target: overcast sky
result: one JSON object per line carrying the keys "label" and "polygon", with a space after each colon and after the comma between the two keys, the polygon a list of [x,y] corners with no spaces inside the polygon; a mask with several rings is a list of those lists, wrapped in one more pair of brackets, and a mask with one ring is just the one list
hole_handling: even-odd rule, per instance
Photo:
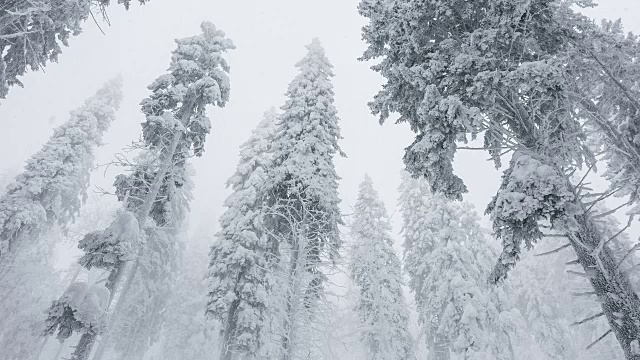
{"label": "overcast sky", "polygon": [[[13,88],[6,100],[0,101],[0,170],[19,166],[47,140],[53,128],[67,119],[69,111],[77,107],[109,78],[121,72],[125,80],[125,98],[117,119],[105,139],[106,145],[99,152],[99,164],[113,159],[113,153],[140,136],[140,124],[144,119],[137,104],[148,94],[146,86],[167,69],[174,44],[173,39],[198,34],[200,21],[211,20],[234,41],[238,48],[227,56],[231,67],[231,101],[224,109],[212,109],[210,114],[213,124],[212,133],[207,141],[205,155],[194,162],[197,174],[195,180],[196,189],[191,224],[201,229],[216,226],[224,198],[229,194],[223,184],[235,169],[239,147],[269,107],[282,105],[287,85],[297,72],[293,65],[305,54],[305,45],[318,36],[335,68],[334,84],[343,137],[341,145],[349,158],[336,160],[341,179],[340,188],[344,212],[348,213],[355,200],[357,187],[365,172],[370,173],[391,214],[395,211],[403,150],[414,138],[406,124],[396,125],[391,122],[380,127],[366,105],[382,84],[382,79],[368,68],[368,64],[356,61],[365,47],[361,40],[360,29],[366,21],[357,14],[357,0],[226,0],[153,0],[145,6],[133,5],[128,13],[113,5],[109,11],[111,27],[101,24],[105,34],[92,22],[85,23],[85,32],[72,40],[57,63],[48,65],[45,72],[32,73],[23,78],[25,89]],[[483,151],[458,155],[456,169],[470,188],[468,198],[481,212],[497,189],[500,172],[494,169]],[[636,0],[607,0],[597,9],[588,12],[595,17],[622,18],[627,30],[640,33],[640,2]],[[94,185],[110,186],[116,171],[94,175]]]}

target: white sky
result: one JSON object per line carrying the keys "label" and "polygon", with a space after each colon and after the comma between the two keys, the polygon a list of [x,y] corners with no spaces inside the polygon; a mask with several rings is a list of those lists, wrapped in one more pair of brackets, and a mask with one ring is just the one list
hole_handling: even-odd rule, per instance
{"label": "white sky", "polygon": [[[380,127],[366,105],[382,84],[382,79],[357,59],[365,48],[359,30],[366,21],[357,14],[357,0],[246,0],[242,1],[196,0],[153,0],[145,6],[133,5],[129,13],[113,5],[110,10],[111,28],[103,24],[104,36],[93,22],[85,23],[85,32],[72,40],[61,56],[58,64],[49,64],[45,73],[37,72],[24,77],[25,89],[13,88],[6,100],[0,102],[0,170],[20,165],[46,141],[55,126],[66,120],[68,111],[77,107],[105,81],[119,72],[125,77],[125,99],[117,118],[105,140],[107,144],[99,151],[99,164],[113,159],[113,153],[140,136],[140,124],[144,119],[137,104],[148,94],[146,86],[167,68],[174,45],[173,39],[197,34],[201,20],[211,20],[235,42],[237,49],[227,56],[231,67],[232,99],[226,108],[210,111],[214,130],[207,141],[205,155],[194,162],[197,174],[191,225],[214,232],[224,199],[228,194],[223,185],[235,169],[239,145],[246,139],[267,108],[283,104],[287,84],[296,75],[294,65],[305,53],[304,45],[319,36],[335,69],[334,84],[343,137],[341,145],[349,158],[337,160],[338,173],[343,177],[339,187],[345,213],[351,213],[358,185],[366,171],[370,174],[390,213],[394,212],[404,147],[411,143],[413,137],[406,124],[394,125],[392,121]],[[455,168],[465,180],[470,190],[467,198],[482,212],[497,188],[501,172],[494,170],[484,151],[458,155]],[[640,2],[636,0],[607,0],[597,9],[589,11],[591,16],[622,19],[627,29],[640,34]],[[95,176],[94,185],[110,186],[116,173],[112,170],[104,177],[102,171]]]}

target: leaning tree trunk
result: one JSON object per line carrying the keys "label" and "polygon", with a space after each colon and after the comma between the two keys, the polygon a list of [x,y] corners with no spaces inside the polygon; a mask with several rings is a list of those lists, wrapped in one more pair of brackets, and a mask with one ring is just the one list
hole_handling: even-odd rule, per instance
{"label": "leaning tree trunk", "polygon": [[609,248],[603,244],[606,240],[589,214],[575,216],[579,228],[569,236],[569,240],[576,254],[577,258],[594,290],[596,296],[602,307],[602,313],[594,314],[594,318],[605,315],[611,328],[607,334],[612,331],[621,345],[627,360],[640,360],[640,300],[634,291],[627,277],[620,269],[621,259],[616,259]]}
{"label": "leaning tree trunk", "polygon": [[[142,205],[135,214],[138,221],[140,228],[144,232],[145,223],[164,181],[166,175],[173,164],[174,156],[183,134],[177,130],[173,135],[169,149],[163,154],[164,158],[160,167],[146,196]],[[134,260],[124,262],[118,270],[117,268],[118,275],[114,281],[112,295],[112,300],[109,304],[107,310],[107,331],[110,331],[119,312],[139,266],[139,256]],[[87,360],[97,336],[95,335],[84,334],[81,338],[80,342],[84,342],[89,350],[81,354],[82,356],[72,358],[72,360]],[[108,342],[106,337],[100,344],[97,355],[102,358]],[[190,111],[186,111],[183,119],[183,123],[187,122]]]}

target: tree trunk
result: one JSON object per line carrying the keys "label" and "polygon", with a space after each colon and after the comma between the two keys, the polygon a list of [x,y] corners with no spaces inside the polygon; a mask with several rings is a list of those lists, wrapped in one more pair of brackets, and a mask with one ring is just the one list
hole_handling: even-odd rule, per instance
{"label": "tree trunk", "polygon": [[626,358],[630,360],[640,360],[640,300],[632,288],[626,275],[622,273],[619,267],[619,261],[613,255],[607,246],[602,246],[598,252],[601,241],[606,241],[591,217],[587,213],[575,217],[580,228],[570,236],[569,240],[577,256],[578,260],[590,282],[602,307],[603,313],[606,317],[613,332],[620,343]]}
{"label": "tree trunk", "polygon": [[[286,314],[286,320],[284,324],[284,334],[282,338],[282,350],[283,348],[282,360],[292,360],[294,350],[293,347],[294,343],[291,338],[293,331],[297,306],[294,306],[294,302],[296,301],[295,297],[292,293],[296,287],[296,283],[299,257],[299,252],[298,245],[294,245],[292,251],[292,256],[289,274],[289,286],[286,297],[287,305]],[[295,242],[299,244],[299,241]]]}
{"label": "tree trunk", "polygon": [[96,339],[96,335],[85,333],[81,337],[70,359],[71,360],[87,360],[91,354],[93,345]]}
{"label": "tree trunk", "polygon": [[235,331],[237,324],[237,310],[239,303],[239,299],[237,299],[232,302],[227,319],[224,330],[223,335],[223,342],[221,347],[221,351],[220,360],[233,360],[233,352],[231,348],[231,339],[232,335]]}

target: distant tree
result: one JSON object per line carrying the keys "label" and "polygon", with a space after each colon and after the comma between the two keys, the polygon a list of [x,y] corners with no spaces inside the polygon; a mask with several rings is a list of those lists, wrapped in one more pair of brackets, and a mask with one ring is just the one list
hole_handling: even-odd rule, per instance
{"label": "distant tree", "polygon": [[90,172],[94,165],[94,154],[96,147],[101,146],[102,138],[114,119],[122,97],[121,92],[122,81],[119,77],[107,83],[92,97],[85,101],[83,106],[71,112],[69,120],[58,128],[40,151],[27,160],[25,168],[7,188],[7,192],[0,197],[0,267],[7,259],[7,253],[16,252],[23,242],[29,242],[29,238],[36,238],[38,234],[48,229],[54,224],[66,225],[75,219],[86,197],[86,193],[89,183]]}
{"label": "distant tree", "polygon": [[567,287],[566,277],[561,274],[565,272],[565,264],[555,264],[550,261],[551,254],[547,260],[534,259],[532,254],[526,254],[522,260],[522,264],[515,269],[513,275],[510,279],[514,289],[515,301],[519,306],[527,322],[528,329],[543,353],[550,358],[559,359],[575,359],[577,349],[575,343],[577,339],[570,326],[575,300],[566,304],[558,299],[564,299],[568,289],[562,287]]}
{"label": "distant tree", "polygon": [[2,326],[0,326],[0,347],[2,351],[2,360],[18,360],[35,358],[38,353],[42,339],[40,335],[44,326],[45,314],[43,312],[64,287],[60,280],[60,275],[56,270],[52,261],[53,246],[48,239],[37,239],[15,256],[14,260],[17,265],[10,268],[4,268],[0,280],[0,315]]}
{"label": "distant tree", "polygon": [[175,359],[194,360],[203,360],[211,358],[213,354],[218,353],[214,323],[207,319],[203,310],[206,306],[208,299],[207,294],[202,291],[207,282],[205,278],[208,260],[207,251],[209,245],[207,237],[191,237],[185,247],[182,257],[181,266],[163,317],[164,322],[158,343],[153,354],[150,356],[150,360],[171,360]]}
{"label": "distant tree", "polygon": [[221,359],[230,359],[236,356],[247,357],[259,355],[264,342],[264,335],[267,318],[266,299],[269,292],[269,268],[268,259],[272,246],[263,227],[264,213],[265,186],[268,180],[267,173],[272,161],[272,150],[277,113],[273,110],[266,113],[250,137],[241,147],[239,165],[226,184],[234,190],[224,203],[227,209],[220,219],[221,231],[216,235],[217,241],[211,246],[208,276],[209,284],[207,314],[222,324],[222,352]]}
{"label": "distant tree", "polygon": [[436,360],[451,359],[451,353],[462,359],[490,358],[495,359],[515,359],[514,343],[519,331],[524,325],[519,313],[505,296],[501,296],[502,289],[491,288],[488,280],[494,255],[487,243],[485,232],[478,224],[478,217],[468,204],[454,202],[445,198],[442,194],[431,194],[426,180],[412,179],[405,173],[401,187],[400,206],[402,211],[405,259],[405,269],[410,278],[409,286],[414,293],[419,319],[424,329],[431,358]]}
{"label": "distant tree", "polygon": [[[286,102],[279,118],[274,141],[273,164],[269,172],[266,189],[269,216],[265,218],[265,225],[280,247],[277,251],[286,251],[290,284],[288,295],[303,297],[298,299],[290,298],[284,301],[290,311],[285,315],[281,351],[281,360],[288,360],[299,350],[291,337],[294,321],[288,317],[294,314],[294,308],[301,300],[312,314],[315,301],[321,298],[326,277],[319,268],[324,259],[335,255],[341,243],[337,226],[342,223],[337,192],[337,176],[332,157],[342,153],[337,143],[340,138],[337,111],[334,105],[334,94],[330,80],[333,76],[332,67],[319,41],[315,39],[307,46],[308,54],[296,65],[300,72],[289,85]],[[299,273],[301,268],[306,269],[307,275]]]}
{"label": "distant tree", "polygon": [[[15,85],[24,86],[19,78],[25,74],[28,70],[35,71],[42,69],[51,61],[57,61],[62,49],[62,45],[67,46],[70,38],[81,33],[82,29],[82,24],[94,11],[103,11],[109,4],[110,0],[80,0],[76,1],[60,0],[8,0],[3,2],[0,12],[0,99],[5,99],[10,87]],[[119,0],[128,9],[131,0]],[[147,0],[140,0],[144,4]]]}
{"label": "distant tree", "polygon": [[393,240],[390,233],[391,228],[386,209],[375,190],[369,176],[365,176],[365,180],[361,183],[355,208],[354,220],[351,224],[351,233],[352,243],[350,253],[350,275],[358,290],[356,309],[362,330],[362,338],[367,348],[367,359],[376,360],[403,360],[413,358],[412,349],[412,339],[409,333],[409,311],[403,295],[403,280],[401,263],[393,248]]}
{"label": "distant tree", "polygon": [[[210,131],[211,124],[206,112],[206,105],[224,106],[228,100],[230,88],[228,74],[229,68],[222,54],[235,47],[212,23],[203,22],[201,26],[202,34],[188,38],[176,40],[177,45],[167,74],[161,76],[150,85],[151,95],[142,101],[142,111],[147,116],[143,126],[143,152],[136,160],[129,174],[118,176],[115,183],[117,197],[123,201],[124,211],[106,231],[87,234],[79,245],[86,253],[79,261],[89,269],[95,267],[107,269],[110,273],[107,285],[111,295],[106,313],[108,330],[113,330],[113,326],[128,298],[127,294],[133,283],[139,268],[146,261],[143,257],[150,254],[153,248],[146,244],[155,238],[143,236],[148,231],[171,229],[173,219],[179,217],[175,207],[186,194],[180,190],[188,180],[186,169],[188,158],[203,155],[206,136]],[[86,332],[81,338],[72,358],[80,360],[87,359],[98,334]],[[103,354],[105,346],[102,342],[97,354]]]}

